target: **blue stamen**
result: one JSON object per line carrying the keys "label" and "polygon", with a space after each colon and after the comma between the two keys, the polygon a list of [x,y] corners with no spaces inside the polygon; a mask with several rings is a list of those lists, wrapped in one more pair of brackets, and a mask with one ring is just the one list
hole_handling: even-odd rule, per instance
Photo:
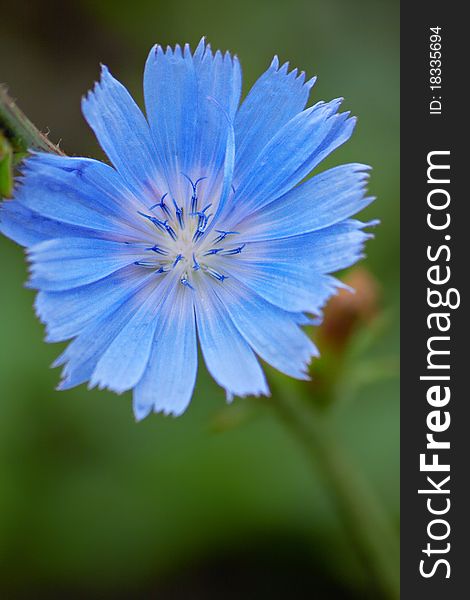
{"label": "blue stamen", "polygon": [[185,274],[181,277],[180,282],[182,285],[191,289],[194,290],[194,288],[188,280],[186,274]]}
{"label": "blue stamen", "polygon": [[157,203],[153,205],[148,210],[152,210],[157,207],[161,208],[161,209],[168,217],[171,214],[167,206],[164,202],[165,197],[169,194],[165,193],[162,197],[159,203]]}
{"label": "blue stamen", "polygon": [[207,216],[203,213],[198,213],[198,219],[199,217],[198,225],[198,229],[202,231],[204,230],[207,222]]}
{"label": "blue stamen", "polygon": [[232,255],[240,254],[246,245],[247,244],[242,244],[242,245],[236,248],[229,250],[227,250],[223,251],[223,254],[227,256]]}
{"label": "blue stamen", "polygon": [[168,253],[167,251],[160,248],[156,245],[154,245],[154,246],[146,248],[145,249],[145,250],[150,251],[152,251],[158,254],[165,255],[169,254]]}
{"label": "blue stamen", "polygon": [[215,244],[219,243],[223,240],[224,240],[226,236],[231,235],[239,234],[239,232],[235,231],[229,231],[219,230],[215,230],[216,232],[220,234],[214,241]]}
{"label": "blue stamen", "polygon": [[207,177],[205,176],[198,178],[194,184],[194,187],[197,188],[197,185],[203,180],[207,179]]}
{"label": "blue stamen", "polygon": [[167,220],[160,222],[166,232],[171,236],[173,240],[177,240],[177,236],[175,232],[172,227],[168,224],[168,220]]}
{"label": "blue stamen", "polygon": [[182,254],[178,254],[175,259],[173,264],[173,268],[177,265],[179,261],[183,259],[183,255]]}
{"label": "blue stamen", "polygon": [[200,265],[197,260],[194,253],[193,254],[192,256],[193,260],[193,269],[195,270],[199,270],[201,268]]}
{"label": "blue stamen", "polygon": [[173,240],[176,240],[177,238],[176,234],[172,227],[168,224],[168,220],[163,221],[157,218],[150,215],[147,215],[141,211],[137,211],[140,215],[146,218],[155,225],[155,226],[163,231],[165,231],[171,236]]}
{"label": "blue stamen", "polygon": [[203,218],[207,219],[209,217],[204,212],[210,208],[212,204],[210,202],[205,208],[200,211],[191,212],[190,215],[191,216],[198,216],[199,218]]}
{"label": "blue stamen", "polygon": [[197,229],[193,235],[193,239],[192,237],[193,242],[197,242],[203,235],[204,233],[204,229]]}
{"label": "blue stamen", "polygon": [[218,272],[210,267],[206,267],[206,271],[213,277],[219,281],[222,282],[229,277]]}
{"label": "blue stamen", "polygon": [[209,255],[213,255],[218,254],[218,253],[223,251],[225,249],[221,248],[213,248],[204,253],[205,256]]}
{"label": "blue stamen", "polygon": [[202,177],[197,180],[193,183],[189,176],[188,177],[185,173],[181,173],[189,182],[192,188],[191,207],[191,212],[193,212],[197,210],[197,203],[198,199],[197,192],[197,186],[199,182],[205,179],[206,179],[206,177]]}
{"label": "blue stamen", "polygon": [[205,215],[205,211],[209,209],[212,204],[210,203],[200,211],[195,212],[191,213],[191,216],[198,216],[198,223],[196,231],[193,236],[193,241],[197,241],[203,234],[206,227],[208,223],[209,219],[212,215]]}
{"label": "blue stamen", "polygon": [[176,215],[179,225],[181,229],[184,229],[183,210],[183,208],[178,206],[175,200],[173,198],[173,202],[175,209]]}
{"label": "blue stamen", "polygon": [[150,215],[148,215],[140,211],[137,211],[140,215],[144,217],[154,224],[155,226],[163,231],[165,231],[166,227],[166,221],[162,221],[155,217]]}
{"label": "blue stamen", "polygon": [[138,266],[140,266],[148,268],[155,268],[156,266],[156,264],[154,262],[141,260],[139,261],[135,261],[134,264]]}

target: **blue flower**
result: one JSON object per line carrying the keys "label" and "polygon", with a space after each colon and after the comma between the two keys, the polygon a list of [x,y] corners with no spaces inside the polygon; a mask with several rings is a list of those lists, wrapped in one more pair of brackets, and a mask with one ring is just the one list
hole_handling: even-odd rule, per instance
{"label": "blue flower", "polygon": [[258,357],[292,377],[306,380],[308,366],[317,349],[300,327],[321,316],[322,306],[341,284],[329,274],[349,266],[362,257],[366,224],[349,218],[372,201],[364,194],[369,167],[356,163],[336,167],[303,181],[320,162],[350,137],[356,120],[339,111],[341,99],[305,108],[314,80],[274,60],[240,105],[241,71],[237,57],[212,51],[202,39],[193,55],[188,47],[152,48],[143,74],[147,119],[124,87],[103,66],[101,80],[83,101],[83,113],[113,166],[91,159],[34,153],[23,163],[22,176],[13,201],[3,203],[0,230],[26,248],[31,267],[30,287],[39,290],[34,307],[46,326],[48,343],[74,339],[53,365],[63,365],[62,390],[84,383],[120,393],[132,388],[135,416],[140,420],[154,410],[180,415],[191,400],[197,373],[198,341],[209,372],[229,397],[270,394]]}

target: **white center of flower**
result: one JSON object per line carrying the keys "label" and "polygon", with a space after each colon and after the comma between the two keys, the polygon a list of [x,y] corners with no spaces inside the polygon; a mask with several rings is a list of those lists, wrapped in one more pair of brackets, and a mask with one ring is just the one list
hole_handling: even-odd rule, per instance
{"label": "white center of flower", "polygon": [[160,274],[173,272],[179,279],[180,283],[189,288],[193,288],[192,284],[196,273],[205,273],[222,283],[228,276],[224,269],[224,257],[237,255],[241,253],[246,244],[234,245],[239,232],[216,229],[216,225],[211,222],[213,215],[210,204],[199,206],[197,194],[197,184],[191,182],[193,194],[188,208],[180,207],[174,199],[170,205],[165,194],[159,202],[150,207],[147,212],[138,211],[152,233],[153,245],[146,247],[143,259],[135,262],[136,265],[153,269]]}

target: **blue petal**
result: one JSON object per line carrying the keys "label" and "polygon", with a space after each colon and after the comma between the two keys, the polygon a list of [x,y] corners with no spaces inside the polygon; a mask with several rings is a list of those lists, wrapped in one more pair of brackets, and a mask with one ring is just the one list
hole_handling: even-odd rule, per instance
{"label": "blue petal", "polygon": [[98,231],[99,235],[117,238],[137,237],[142,231],[142,220],[138,218],[137,210],[146,206],[139,202],[126,187],[116,171],[107,165],[90,159],[62,157],[38,153],[25,161],[22,166],[23,176],[20,180],[20,184],[15,191],[15,199],[25,207],[47,218],[70,225]]}
{"label": "blue petal", "polygon": [[142,255],[142,249],[133,244],[128,244],[99,239],[77,238],[64,238],[45,241],[28,249],[28,255],[31,262],[31,277],[29,287],[51,291],[59,291],[81,286],[98,280],[138,260]]}
{"label": "blue petal", "polygon": [[31,210],[14,200],[0,203],[0,231],[5,235],[20,245],[28,247],[53,238],[68,237],[100,237],[100,234],[94,230],[69,225],[61,222],[46,218]]}
{"label": "blue petal", "polygon": [[318,352],[314,344],[300,328],[298,324],[305,323],[303,315],[287,312],[271,304],[252,292],[240,282],[233,279],[227,279],[217,288],[217,292],[224,304],[225,309],[238,330],[255,352],[264,360],[283,373],[299,379],[308,379],[307,369],[312,356],[318,356]]}
{"label": "blue petal", "polygon": [[95,133],[101,146],[125,181],[137,193],[142,193],[148,198],[161,196],[166,186],[158,172],[156,158],[156,151],[147,122],[142,113],[124,86],[111,75],[106,67],[102,65],[101,81],[95,85],[94,90],[87,95],[82,101],[82,111],[88,123]]}
{"label": "blue petal", "polygon": [[108,347],[98,362],[90,381],[90,387],[97,385],[101,388],[105,387],[118,393],[130,389],[136,385],[141,378],[147,366],[151,350],[151,346],[158,323],[160,309],[170,285],[175,285],[174,278],[167,276],[160,282],[154,277],[153,286],[147,285],[145,289],[146,297],[135,311]]}
{"label": "blue petal", "polygon": [[238,183],[231,208],[232,214],[227,222],[231,225],[238,222],[247,215],[261,208],[286,193],[305,177],[329,154],[340,145],[349,139],[355,124],[355,118],[349,118],[349,113],[336,114],[340,104],[340,99],[326,104],[320,103],[296,116],[279,131],[263,149],[242,181]]}
{"label": "blue petal", "polygon": [[153,410],[157,412],[162,411],[166,414],[178,415],[184,412],[190,401],[195,384],[197,368],[197,344],[192,291],[178,284],[173,293],[168,294],[161,308],[150,357],[145,374],[134,389],[134,412],[137,420],[143,418]]}
{"label": "blue petal", "polygon": [[88,381],[91,377],[98,362],[106,350],[126,325],[144,301],[148,293],[146,286],[142,286],[138,293],[134,293],[124,301],[119,303],[115,309],[104,313],[84,328],[79,336],[69,345],[61,356],[54,362],[53,367],[65,364],[62,375],[63,379],[58,389],[67,389]]}
{"label": "blue petal", "polygon": [[348,164],[325,171],[288,192],[280,198],[270,203],[246,218],[237,228],[251,241],[259,241],[300,235],[328,227],[350,217],[364,208],[374,199],[365,195],[365,190],[368,178],[368,166],[357,164]]}
{"label": "blue petal", "polygon": [[315,82],[315,78],[305,82],[305,75],[302,71],[299,75],[296,69],[288,73],[288,62],[279,69],[279,61],[275,56],[270,67],[256,82],[241,105],[236,115],[235,126],[237,154],[237,161],[235,175],[235,182],[241,181],[249,170],[264,147],[286,123],[305,108],[311,88]]}
{"label": "blue petal", "polygon": [[190,187],[185,175],[194,182],[201,177],[205,177],[198,189],[210,203],[220,193],[229,124],[233,120],[241,92],[241,74],[238,60],[227,53],[223,56],[219,51],[214,55],[202,39],[193,57],[187,45],[183,52],[178,45],[174,50],[168,47],[165,52],[159,45],[152,49],[147,60],[144,78],[145,101],[148,118],[159,156],[159,161],[164,172],[172,195],[181,200],[190,198]]}
{"label": "blue petal", "polygon": [[230,268],[230,277],[235,277],[267,301],[289,312],[306,312],[320,316],[323,308],[328,299],[337,292],[339,287],[343,287],[342,283],[330,276],[317,272],[310,264],[300,263],[296,264],[276,263],[272,262],[256,263],[245,261],[239,261]]}
{"label": "blue petal", "polygon": [[232,192],[232,185],[235,162],[235,145],[234,132],[232,124],[229,124],[229,129],[228,133],[223,174],[223,183],[222,183],[220,196],[217,205],[215,214],[209,225],[205,230],[206,236],[213,226],[217,224],[219,217],[222,213],[229,197]]}
{"label": "blue petal", "polygon": [[203,185],[204,192],[207,198],[214,199],[220,195],[227,194],[231,186],[235,156],[235,140],[233,125],[240,99],[242,80],[241,69],[237,56],[232,57],[227,51],[224,55],[218,50],[213,56],[209,45],[204,46],[204,38],[198,46],[194,55],[194,61],[198,83],[198,120],[197,135],[194,152],[195,156],[192,166],[194,170],[194,176],[203,169],[207,169],[207,173],[201,173],[208,177]]}
{"label": "blue petal", "polygon": [[208,369],[215,381],[226,390],[228,399],[230,399],[235,395],[239,396],[269,394],[269,390],[262,370],[254,354],[232,322],[212,283],[204,286],[202,282],[197,290],[196,315],[198,334],[202,352]]}
{"label": "blue petal", "polygon": [[81,333],[85,327],[95,320],[105,316],[133,295],[142,286],[155,276],[148,271],[145,277],[140,266],[130,265],[102,279],[87,285],[59,292],[40,291],[37,295],[35,303],[36,312],[41,321],[46,325],[46,341],[51,342],[64,341]]}
{"label": "blue petal", "polygon": [[265,263],[276,265],[305,265],[319,273],[331,273],[349,267],[363,257],[363,250],[365,242],[373,236],[361,230],[365,227],[375,225],[377,222],[364,223],[354,220],[348,220],[318,231],[302,235],[262,242],[246,243],[243,252],[238,256],[238,260],[253,264],[257,267]]}

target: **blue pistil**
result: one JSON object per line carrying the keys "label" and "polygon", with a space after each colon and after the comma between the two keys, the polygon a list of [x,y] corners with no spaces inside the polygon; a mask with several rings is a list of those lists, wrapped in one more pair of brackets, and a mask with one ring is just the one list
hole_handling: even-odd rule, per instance
{"label": "blue pistil", "polygon": [[193,270],[199,270],[201,268],[200,265],[197,260],[194,253],[193,254],[192,256],[193,260]]}

